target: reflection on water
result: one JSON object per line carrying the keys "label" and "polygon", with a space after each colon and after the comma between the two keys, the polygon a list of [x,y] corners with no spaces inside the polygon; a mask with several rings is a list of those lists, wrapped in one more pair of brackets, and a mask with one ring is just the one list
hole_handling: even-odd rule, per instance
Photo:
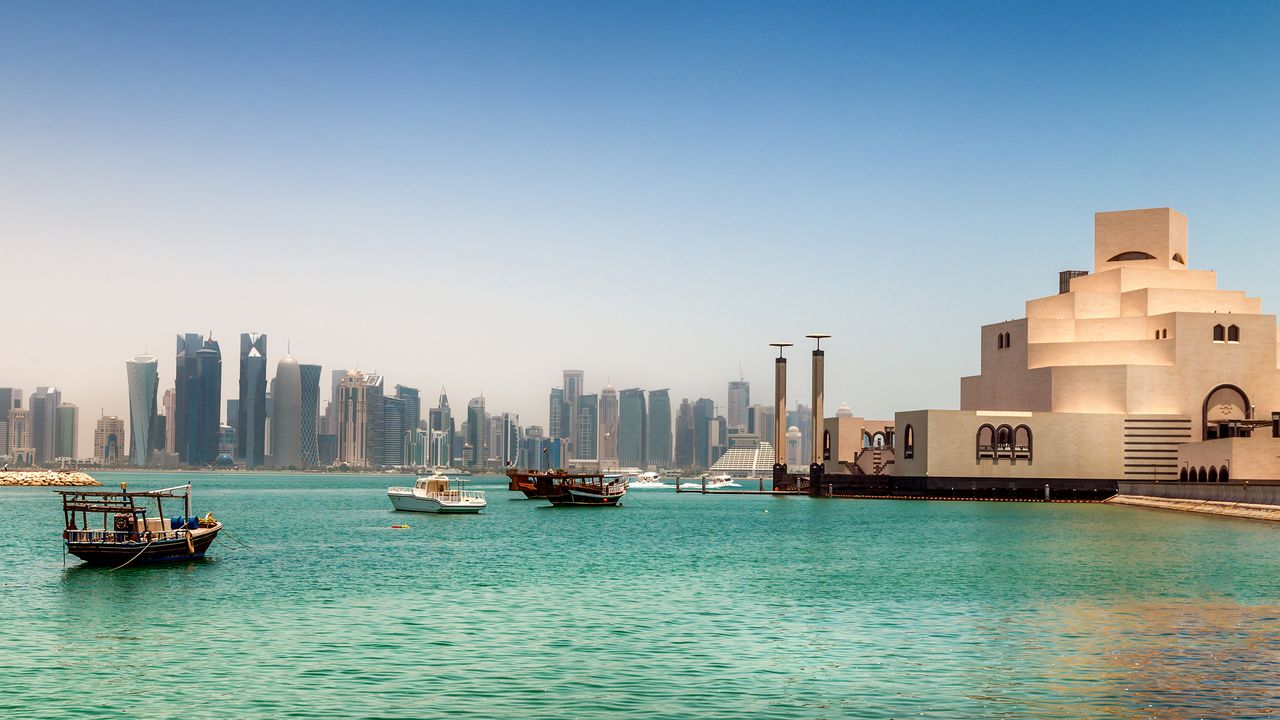
{"label": "reflection on water", "polygon": [[[194,477],[198,511],[213,510],[243,544],[219,541],[203,563],[115,571],[61,563],[57,501],[39,490],[0,493],[0,508],[11,521],[0,538],[1,717],[146,716],[220,717],[933,718],[1262,718],[1275,716],[1280,672],[1280,534],[1275,526],[1113,507],[701,497],[655,491],[619,510],[559,512],[528,501],[508,502],[501,478],[475,482],[492,500],[485,515],[456,517],[410,516],[410,530],[389,530],[407,516],[389,511],[380,478],[242,475]],[[130,483],[158,487],[166,479],[151,476]]]}

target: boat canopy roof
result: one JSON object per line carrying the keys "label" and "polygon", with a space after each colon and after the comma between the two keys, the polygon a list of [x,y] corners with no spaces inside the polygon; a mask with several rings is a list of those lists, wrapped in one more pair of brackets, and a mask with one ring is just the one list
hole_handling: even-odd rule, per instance
{"label": "boat canopy roof", "polygon": [[187,484],[151,491],[131,491],[126,489],[116,490],[58,490],[57,493],[64,496],[78,496],[86,498],[136,497],[179,498],[189,496],[191,485]]}

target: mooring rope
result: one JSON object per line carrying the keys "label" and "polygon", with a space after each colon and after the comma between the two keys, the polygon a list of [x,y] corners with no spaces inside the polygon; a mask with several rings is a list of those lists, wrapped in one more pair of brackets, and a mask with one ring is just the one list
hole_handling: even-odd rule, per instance
{"label": "mooring rope", "polygon": [[120,569],[124,568],[135,560],[153,544],[157,541],[153,539],[153,540],[149,542],[134,556],[130,560],[123,564],[117,567],[112,569],[113,572]]}

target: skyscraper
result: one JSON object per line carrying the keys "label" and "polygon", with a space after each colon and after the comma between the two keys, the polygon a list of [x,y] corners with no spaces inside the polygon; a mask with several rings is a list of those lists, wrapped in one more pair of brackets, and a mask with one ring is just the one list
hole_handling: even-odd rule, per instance
{"label": "skyscraper", "polygon": [[618,444],[619,422],[619,397],[617,392],[611,384],[606,384],[599,397],[599,411],[598,415],[599,429],[599,445],[598,454],[602,468],[616,468],[619,463],[619,448]]}
{"label": "skyscraper", "polygon": [[728,400],[727,423],[729,428],[736,429],[746,429],[748,425],[748,409],[750,405],[750,383],[741,379],[737,381],[730,381],[728,385]]}
{"label": "skyscraper", "polygon": [[645,394],[641,388],[623,389],[620,399],[620,414],[618,430],[618,458],[621,466],[644,468],[648,465],[646,436],[648,429],[648,424]]}
{"label": "skyscraper", "polygon": [[452,449],[454,441],[455,427],[445,390],[442,386],[440,393],[437,406],[429,411],[429,427],[431,431],[441,433],[440,437],[433,435],[429,463],[438,466],[449,466],[453,460]]}
{"label": "skyscraper", "polygon": [[0,454],[7,454],[9,446],[8,433],[9,413],[13,410],[22,408],[22,390],[18,388],[0,388]]}
{"label": "skyscraper", "polygon": [[165,462],[172,462],[177,454],[176,443],[176,400],[177,394],[175,388],[167,388],[164,394],[162,403],[165,411],[165,443],[163,449],[166,455]]}
{"label": "skyscraper", "polygon": [[56,409],[61,402],[61,392],[55,387],[38,386],[30,399],[28,408],[31,412],[31,437],[35,453],[35,463],[39,465],[53,461],[57,436]]}
{"label": "skyscraper", "polygon": [[483,396],[474,398],[468,403],[466,435],[464,449],[464,462],[470,467],[483,467],[487,454],[488,417],[485,408],[485,402]]}
{"label": "skyscraper", "polygon": [[[578,441],[579,433],[576,424],[578,420],[578,399],[582,394],[584,373],[580,370],[563,370],[563,379],[564,400],[568,409],[568,426],[565,430],[572,446]],[[574,447],[572,457],[578,458],[583,456],[578,454]],[[595,445],[594,437],[590,444]],[[594,459],[594,451],[591,455]]]}
{"label": "skyscraper", "polygon": [[549,409],[548,436],[554,438],[561,438],[568,439],[571,423],[569,419],[571,412],[569,405],[565,399],[565,391],[561,388],[554,388],[550,390]]}
{"label": "skyscraper", "polygon": [[8,444],[7,453],[17,465],[33,465],[35,449],[31,446],[31,414],[29,409],[15,408],[8,413]]}
{"label": "skyscraper", "polygon": [[648,463],[661,468],[669,467],[672,462],[672,417],[669,393],[667,389],[649,391],[648,426],[646,435],[647,445],[646,454]]}
{"label": "skyscraper", "polygon": [[308,364],[299,365],[301,398],[300,417],[300,454],[301,466],[314,467],[320,464],[318,442],[319,396],[320,380],[322,369],[320,365]]}
{"label": "skyscraper", "polygon": [[235,425],[237,433],[237,451],[247,466],[260,466],[265,463],[266,427],[267,409],[266,405],[267,379],[267,335],[258,333],[241,333],[240,341],[239,413],[235,422],[228,418],[228,422]]}
{"label": "skyscraper", "polygon": [[712,427],[712,421],[715,416],[715,406],[712,400],[705,398],[700,398],[694,403],[693,414],[694,466],[700,468],[707,468],[711,464],[709,459],[713,442],[711,437]]}
{"label": "skyscraper", "polygon": [[219,344],[211,338],[207,340],[199,334],[190,333],[177,336],[174,415],[174,444],[180,462],[193,465],[211,464],[218,454],[221,404],[221,357]]}
{"label": "skyscraper", "polygon": [[597,459],[598,451],[597,443],[598,435],[598,395],[579,395],[577,399],[577,415],[575,426],[577,434],[576,443],[574,447],[575,459],[584,460],[592,460]]}
{"label": "skyscraper", "polygon": [[56,422],[57,426],[55,458],[68,458],[75,459],[77,454],[78,410],[76,405],[68,403],[60,403],[56,409]]}
{"label": "skyscraper", "polygon": [[683,398],[677,414],[675,430],[675,460],[677,467],[686,469],[694,467],[695,450],[694,445],[694,426],[693,407],[687,398]]}
{"label": "skyscraper", "polygon": [[374,464],[384,467],[402,466],[407,464],[407,444],[411,437],[408,421],[408,402],[400,396],[389,396],[383,395],[380,400],[382,408],[377,447],[374,456]]}
{"label": "skyscraper", "polygon": [[396,396],[404,401],[406,405],[405,415],[406,431],[416,429],[420,426],[422,418],[420,393],[417,388],[396,384],[395,388],[396,392]]}
{"label": "skyscraper", "polygon": [[126,365],[129,399],[130,434],[129,459],[134,466],[145,466],[151,464],[154,443],[152,433],[157,418],[158,358],[148,354],[140,354],[126,361]]}
{"label": "skyscraper", "polygon": [[297,467],[303,465],[302,454],[302,434],[303,414],[302,403],[303,389],[300,365],[292,355],[288,354],[278,362],[273,386],[272,431],[272,464],[279,467]]}
{"label": "skyscraper", "polygon": [[370,416],[370,391],[371,385],[368,379],[361,371],[346,371],[336,389],[337,462],[353,467],[366,467],[371,464],[368,457]]}
{"label": "skyscraper", "polygon": [[108,466],[120,463],[120,455],[124,441],[125,425],[124,421],[116,416],[102,416],[96,423],[94,435],[94,456]]}

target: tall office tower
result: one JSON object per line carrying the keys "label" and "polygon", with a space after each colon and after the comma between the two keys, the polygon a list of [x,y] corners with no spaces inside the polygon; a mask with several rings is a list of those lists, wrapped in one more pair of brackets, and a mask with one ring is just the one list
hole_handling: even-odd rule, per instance
{"label": "tall office tower", "polygon": [[6,454],[9,446],[8,437],[9,412],[16,409],[22,409],[22,390],[18,388],[0,388],[0,454]]}
{"label": "tall office tower", "polygon": [[125,422],[117,416],[102,416],[96,423],[94,435],[94,456],[107,465],[119,464],[125,437]]}
{"label": "tall office tower", "polygon": [[518,462],[520,450],[520,438],[521,432],[518,414],[503,412],[502,417],[502,428],[503,432],[502,443],[502,452],[501,456],[504,467]]}
{"label": "tall office tower", "polygon": [[575,458],[581,457],[574,448],[579,435],[576,424],[578,419],[578,400],[582,394],[583,388],[583,370],[563,370],[563,378],[564,400],[568,407],[568,426],[565,430],[571,446],[571,450]]}
{"label": "tall office tower", "polygon": [[611,384],[606,384],[599,397],[599,406],[598,421],[599,425],[598,452],[601,468],[613,468],[618,466],[620,454],[618,445],[619,425],[619,397],[617,392]]}
{"label": "tall office tower", "polygon": [[165,413],[165,443],[163,449],[166,455],[165,462],[170,462],[177,455],[176,438],[176,418],[177,414],[176,405],[176,388],[167,388],[164,394],[162,403]]}
{"label": "tall office tower", "polygon": [[265,395],[264,452],[265,458],[269,460],[274,453],[273,446],[273,436],[272,424],[274,408],[274,398],[276,386],[276,382],[273,376],[268,382]]}
{"label": "tall office tower", "polygon": [[649,397],[646,456],[648,463],[660,469],[669,467],[672,462],[672,417],[669,393],[668,389],[650,390]]}
{"label": "tall office tower", "polygon": [[278,362],[273,385],[272,398],[273,402],[271,423],[272,437],[272,464],[279,467],[298,467],[304,464],[302,459],[303,389],[300,365],[292,355],[288,354]]}
{"label": "tall office tower", "polygon": [[401,399],[406,403],[405,414],[406,431],[419,428],[422,418],[420,393],[417,388],[400,385],[395,385],[396,397]]}
{"label": "tall office tower", "polygon": [[710,466],[709,458],[712,444],[711,433],[711,424],[715,414],[714,402],[706,398],[700,398],[694,403],[693,412],[694,454],[694,466],[700,468],[706,468]]}
{"label": "tall office tower", "polygon": [[687,398],[683,398],[677,414],[675,429],[675,465],[680,468],[690,468],[694,467],[695,450],[694,445],[694,429],[693,407]]}
{"label": "tall office tower", "polygon": [[376,402],[380,405],[380,393],[375,393],[371,400],[371,379],[358,370],[347,371],[337,387],[336,402],[336,461],[352,467],[366,467],[370,465],[369,453],[370,425],[370,405]]}
{"label": "tall office tower", "polygon": [[384,454],[384,446],[386,434],[385,420],[386,406],[383,400],[385,394],[384,377],[378,373],[367,373],[365,377],[368,385],[367,391],[368,405],[368,422],[366,446],[366,458],[370,465],[376,465]]}
{"label": "tall office tower", "polygon": [[219,455],[224,455],[233,456],[237,443],[237,434],[234,427],[225,423],[221,423],[219,429],[219,440],[218,447]]}
{"label": "tall office tower", "polygon": [[597,443],[598,435],[598,396],[594,394],[588,395],[578,395],[577,402],[577,416],[575,424],[577,435],[576,442],[574,446],[575,459],[584,460],[592,460],[597,459],[598,451]]}
{"label": "tall office tower", "polygon": [[15,408],[8,413],[8,444],[7,453],[17,465],[30,465],[34,463],[34,450],[32,446],[31,427],[31,414],[29,409]]}
{"label": "tall office tower", "polygon": [[[225,402],[226,408],[225,419],[225,423],[233,428],[239,423],[240,407],[240,400],[237,398],[228,398]],[[234,450],[230,452],[235,457],[239,457],[239,452]]]}
{"label": "tall office tower", "polygon": [[338,388],[340,383],[348,371],[345,369],[331,371],[331,393],[329,397],[329,403],[326,407],[326,432],[334,434],[337,434],[338,420]]}
{"label": "tall office tower", "polygon": [[488,419],[488,424],[486,428],[486,446],[488,453],[487,461],[498,461],[501,451],[502,421],[501,414],[491,414]]}
{"label": "tall office tower", "polygon": [[66,458],[75,459],[77,454],[78,410],[76,405],[68,403],[60,403],[56,409],[56,422],[57,426],[55,458]]}
{"label": "tall office tower", "polygon": [[314,467],[319,465],[318,434],[320,380],[322,369],[320,365],[308,364],[299,365],[301,398],[300,415],[300,464],[305,467]]}
{"label": "tall office tower", "polygon": [[240,458],[244,459],[246,466],[262,466],[265,462],[266,434],[265,430],[267,415],[266,399],[267,389],[267,335],[258,333],[241,333],[240,340],[239,412],[236,421],[228,418],[228,422],[236,426],[237,434],[237,448]]}
{"label": "tall office tower", "polygon": [[568,439],[571,425],[570,419],[571,411],[569,404],[566,400],[565,391],[561,388],[554,388],[550,390],[549,403],[548,437]]}
{"label": "tall office tower", "polygon": [[338,436],[336,432],[334,433],[325,433],[317,435],[317,450],[319,461],[319,465],[325,467],[336,464],[338,456]]}
{"label": "tall office tower", "polygon": [[177,336],[174,410],[174,446],[180,462],[193,465],[211,464],[218,454],[221,404],[221,357],[219,344],[211,338],[207,340],[199,334],[190,333]]}
{"label": "tall office tower", "polygon": [[728,426],[727,419],[723,416],[715,416],[709,421],[707,466],[711,467],[728,449]]}
{"label": "tall office tower", "polygon": [[773,438],[774,429],[773,422],[774,408],[762,405],[753,405],[750,409],[748,431],[757,435],[762,439]]}
{"label": "tall office tower", "polygon": [[787,445],[786,452],[787,462],[790,467],[808,465],[807,460],[808,456],[803,453],[803,444],[802,442],[803,434],[800,428],[796,426],[791,426],[787,432]]}
{"label": "tall office tower", "polygon": [[434,432],[439,432],[444,436],[444,440],[437,440],[433,435],[432,454],[429,463],[435,466],[449,466],[453,460],[454,423],[445,390],[442,386],[438,400],[437,406],[429,411],[429,429]]}
{"label": "tall office tower", "polygon": [[646,405],[645,392],[641,389],[623,389],[620,398],[620,413],[618,431],[618,459],[622,467],[637,467],[643,469],[648,465],[647,450],[648,414]]}
{"label": "tall office tower", "polygon": [[483,396],[474,398],[468,403],[467,414],[467,423],[465,429],[464,461],[468,467],[483,467],[487,454],[486,441],[487,443],[488,418],[485,408],[485,402]]}
{"label": "tall office tower", "polygon": [[31,412],[31,430],[33,446],[35,450],[35,464],[40,465],[52,461],[56,447],[57,432],[56,413],[57,405],[61,403],[61,392],[55,387],[38,386],[35,393],[31,396],[28,407]]}
{"label": "tall office tower", "polygon": [[408,403],[401,397],[383,395],[381,399],[382,413],[377,448],[374,459],[374,464],[384,467],[396,467],[408,464],[407,442],[411,439],[411,429],[408,423]]}
{"label": "tall office tower", "polygon": [[738,429],[748,429],[748,409],[750,405],[750,383],[741,379],[737,381],[730,381],[728,385],[728,402],[727,423],[729,428]]}
{"label": "tall office tower", "polygon": [[129,457],[130,463],[136,466],[145,466],[151,464],[154,442],[152,433],[157,417],[158,369],[158,358],[148,354],[140,354],[126,361],[126,366],[129,400],[130,436]]}
{"label": "tall office tower", "polygon": [[162,414],[157,414],[153,420],[151,434],[151,458],[153,463],[158,462],[163,463],[166,447],[167,417]]}
{"label": "tall office tower", "polygon": [[[812,409],[804,404],[797,404],[794,425],[799,428],[802,434],[802,457],[807,459],[812,457],[812,438],[813,434],[812,430],[814,421]],[[809,461],[805,460],[806,465]]]}

